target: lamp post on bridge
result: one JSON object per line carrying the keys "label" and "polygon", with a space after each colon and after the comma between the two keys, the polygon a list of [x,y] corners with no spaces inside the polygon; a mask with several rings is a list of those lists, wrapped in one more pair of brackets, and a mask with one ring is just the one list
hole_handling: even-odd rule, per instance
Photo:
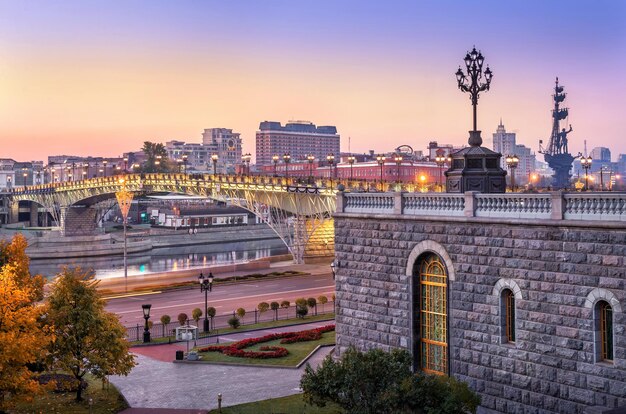
{"label": "lamp post on bridge", "polygon": [[272,160],[274,164],[274,177],[277,177],[277,167],[279,160],[279,156],[277,155],[273,155],[272,158]]}
{"label": "lamp post on bridge", "polygon": [[581,165],[585,171],[585,186],[584,191],[588,191],[589,187],[588,180],[589,179],[588,174],[588,170],[590,169],[592,162],[592,157],[590,156],[587,157],[583,156],[581,158]]}
{"label": "lamp post on bridge", "polygon": [[283,156],[283,160],[285,164],[285,176],[287,182],[288,180],[288,166],[291,160],[291,157],[289,153],[285,153]]}
{"label": "lamp post on bridge", "polygon": [[115,193],[123,219],[124,244],[123,247],[123,263],[124,269],[125,287],[125,291],[127,291],[127,219],[133,197],[133,193],[127,190],[126,185],[126,181],[124,177],[119,178],[119,184],[123,187]]}
{"label": "lamp post on bridge", "polygon": [[400,167],[402,163],[403,159],[402,155],[398,154],[394,154],[394,160],[396,164],[397,170],[397,182],[399,185],[400,181]]}
{"label": "lamp post on bridge", "polygon": [[312,154],[307,155],[307,157],[309,164],[309,180],[312,184],[313,180],[313,164],[315,160],[315,156]]}
{"label": "lamp post on bridge", "polygon": [[200,284],[201,292],[205,293],[204,321],[203,332],[209,332],[209,321],[207,313],[208,309],[208,292],[212,292],[212,285],[214,277],[211,271],[208,276],[209,277],[205,277],[202,272],[198,278]]}
{"label": "lamp post on bridge", "polygon": [[251,154],[249,153],[247,153],[242,156],[242,157],[244,164],[244,172],[245,174],[247,170],[247,175],[250,175],[250,168]]}
{"label": "lamp post on bridge", "polygon": [[381,192],[384,191],[383,180],[383,167],[385,159],[385,157],[381,154],[379,154],[376,158],[378,164],[380,168],[380,176]]}
{"label": "lamp post on bridge", "polygon": [[[473,48],[473,51],[467,53],[464,59],[467,76],[465,75],[460,67],[456,73],[458,88],[464,92],[469,92],[473,108],[473,131],[477,133],[477,104],[480,92],[489,90],[491,81],[493,74],[488,66],[484,72],[482,70],[484,59],[482,53]],[[478,137],[471,137],[480,139],[480,143],[470,142],[470,145],[480,145],[482,141],[479,134]],[[485,82],[480,84],[484,74]]]}
{"label": "lamp post on bridge", "polygon": [[507,155],[506,159],[506,163],[507,167],[511,170],[511,191],[514,192],[515,190],[515,170],[518,166],[519,162],[519,157],[518,159],[517,155],[513,154],[514,155]]}
{"label": "lamp post on bridge", "polygon": [[329,174],[331,186],[331,192],[333,188],[333,166],[335,162],[335,157],[333,153],[331,153],[327,155],[327,161],[329,165],[330,169]]}
{"label": "lamp post on bridge", "polygon": [[211,155],[211,160],[213,164],[213,175],[216,175],[217,164],[219,157],[217,153],[215,153]]}
{"label": "lamp post on bridge", "polygon": [[356,159],[354,156],[350,155],[347,159],[350,166],[350,181],[354,180],[353,179],[353,165]]}

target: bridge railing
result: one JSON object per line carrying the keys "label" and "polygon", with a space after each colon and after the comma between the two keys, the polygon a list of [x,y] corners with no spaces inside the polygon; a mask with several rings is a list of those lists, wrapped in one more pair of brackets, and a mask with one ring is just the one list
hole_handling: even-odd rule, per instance
{"label": "bridge railing", "polygon": [[339,192],[337,198],[337,213],[421,215],[426,216],[454,216],[552,220],[579,220],[626,221],[626,193],[571,193],[557,192],[530,194],[524,193],[488,194],[473,192],[467,192],[463,194],[431,193],[355,193]]}

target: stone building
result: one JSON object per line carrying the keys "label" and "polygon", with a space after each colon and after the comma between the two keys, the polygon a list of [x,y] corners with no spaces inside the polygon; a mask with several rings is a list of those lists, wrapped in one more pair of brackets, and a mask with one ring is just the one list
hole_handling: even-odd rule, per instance
{"label": "stone building", "polygon": [[362,350],[404,348],[412,353],[416,370],[457,377],[482,396],[482,413],[600,413],[626,404],[626,320],[622,310],[626,303],[626,194],[593,194],[593,203],[589,202],[589,194],[491,194],[339,193],[335,217],[337,354],[341,354],[351,344]]}

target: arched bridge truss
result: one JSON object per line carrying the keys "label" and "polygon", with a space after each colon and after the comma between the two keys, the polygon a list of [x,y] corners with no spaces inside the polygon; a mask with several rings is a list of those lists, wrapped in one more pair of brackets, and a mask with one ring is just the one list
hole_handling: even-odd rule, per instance
{"label": "arched bridge truss", "polygon": [[125,190],[140,194],[163,193],[177,193],[204,197],[224,201],[232,205],[239,206],[253,213],[272,228],[290,250],[296,263],[303,263],[306,246],[315,230],[329,220],[336,208],[336,190],[338,185],[354,189],[365,190],[363,182],[339,182],[333,179],[318,179],[313,182],[304,183],[282,177],[220,175],[205,174],[128,174],[123,176],[103,177],[71,182],[53,183],[14,189],[10,196],[11,202],[28,201],[36,203],[48,209],[58,226],[62,226],[66,210],[72,206],[78,205],[92,207],[110,203],[118,191]]}

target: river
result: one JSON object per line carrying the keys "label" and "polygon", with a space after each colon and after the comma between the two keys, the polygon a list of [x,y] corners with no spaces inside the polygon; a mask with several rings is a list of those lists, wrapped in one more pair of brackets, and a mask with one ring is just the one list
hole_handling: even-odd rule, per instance
{"label": "river", "polygon": [[[158,272],[182,270],[207,267],[212,265],[223,264],[241,263],[256,259],[288,253],[288,249],[280,239],[272,239],[268,240],[259,240],[174,247],[155,248],[149,251],[128,255],[128,277],[137,276]],[[123,255],[85,258],[31,260],[30,267],[31,274],[40,274],[50,278],[57,274],[65,266],[79,266],[86,269],[93,269],[97,279],[124,276]]]}

